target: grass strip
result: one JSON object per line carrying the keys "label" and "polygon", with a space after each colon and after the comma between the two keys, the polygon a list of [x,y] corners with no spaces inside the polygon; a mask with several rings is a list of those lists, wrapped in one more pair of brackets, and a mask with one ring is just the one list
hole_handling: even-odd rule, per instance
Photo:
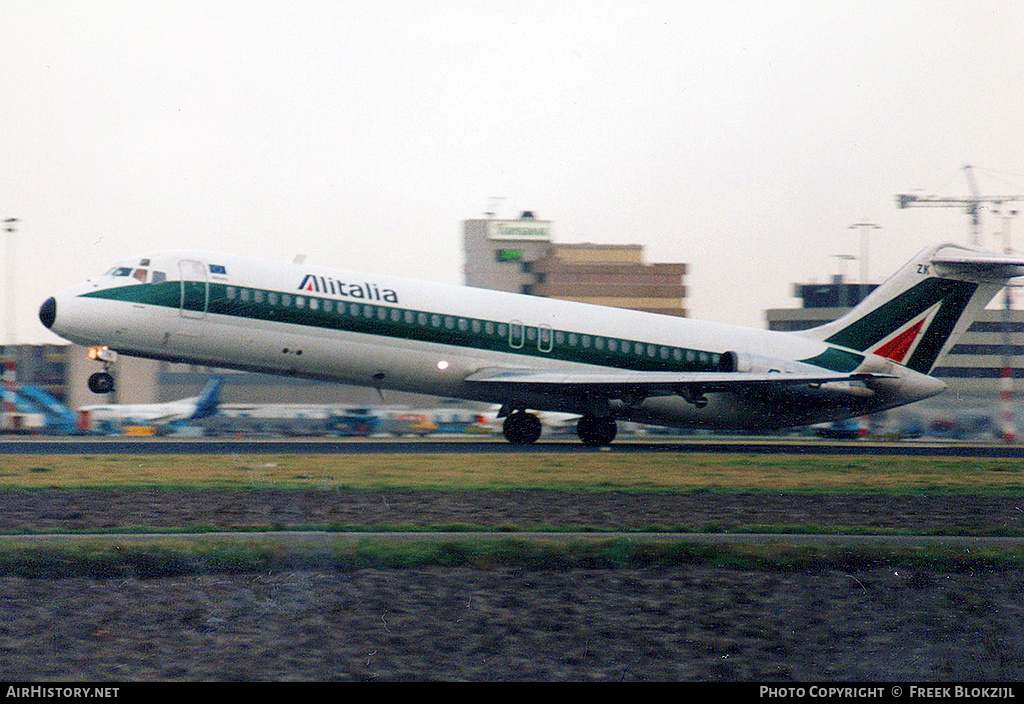
{"label": "grass strip", "polygon": [[328,546],[285,547],[275,544],[224,542],[155,545],[97,544],[28,547],[0,543],[0,577],[53,579],[78,577],[97,578],[163,578],[212,573],[238,573],[306,570],[349,571],[367,569],[453,568],[537,570],[712,567],[742,570],[782,571],[831,570],[855,571],[884,567],[946,572],[1024,569],[1024,556],[1011,549],[946,546],[831,546],[704,544],[681,541],[664,542],[602,541],[539,542],[510,540],[409,541],[340,541]]}
{"label": "grass strip", "polygon": [[638,461],[635,455],[610,453],[577,454],[533,453],[330,455],[231,455],[107,456],[67,455],[43,457],[0,454],[0,489],[168,488],[319,489],[327,490],[364,489],[471,490],[547,489],[570,491],[755,491],[801,493],[952,493],[993,494],[1024,493],[1024,481],[1019,460],[976,458],[897,456],[809,456],[793,454],[725,454],[689,452],[651,454]]}

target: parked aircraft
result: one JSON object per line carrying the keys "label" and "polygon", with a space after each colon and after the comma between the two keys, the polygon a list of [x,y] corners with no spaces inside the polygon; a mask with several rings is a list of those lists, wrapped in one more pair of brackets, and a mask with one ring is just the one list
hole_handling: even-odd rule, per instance
{"label": "parked aircraft", "polygon": [[512,443],[536,442],[542,424],[530,410],[580,414],[576,432],[585,444],[608,445],[615,437],[618,419],[682,428],[771,429],[839,420],[911,403],[940,393],[946,385],[928,375],[936,361],[1010,277],[1024,275],[1024,259],[957,244],[938,244],[923,250],[842,319],[808,331],[783,333],[496,291],[437,284],[231,255],[193,251],[159,252],[121,262],[101,276],[58,293],[41,304],[40,319],[47,328],[73,342],[91,346],[105,369],[89,378],[94,391],[108,391],[114,381],[106,370],[119,353],[165,360],[258,371],[501,404],[504,436]]}
{"label": "parked aircraft", "polygon": [[79,412],[87,415],[91,422],[111,421],[122,424],[130,424],[163,425],[190,421],[208,417],[216,413],[220,400],[219,395],[224,377],[216,376],[208,381],[198,396],[163,403],[141,404],[105,404],[89,405],[79,408]]}

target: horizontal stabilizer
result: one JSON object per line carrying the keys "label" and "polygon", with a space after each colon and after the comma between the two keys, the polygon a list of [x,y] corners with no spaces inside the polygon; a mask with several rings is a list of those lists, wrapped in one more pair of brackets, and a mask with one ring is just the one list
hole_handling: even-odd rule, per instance
{"label": "horizontal stabilizer", "polygon": [[938,273],[945,276],[1000,280],[1024,275],[1024,256],[1000,255],[989,253],[965,253],[953,255],[945,255],[941,253],[932,259],[932,264],[938,268]]}

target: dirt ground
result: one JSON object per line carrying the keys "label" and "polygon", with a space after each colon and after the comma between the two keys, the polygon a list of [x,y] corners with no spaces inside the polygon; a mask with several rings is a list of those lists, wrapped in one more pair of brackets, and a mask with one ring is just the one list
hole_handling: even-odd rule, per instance
{"label": "dirt ground", "polygon": [[0,493],[0,531],[90,529],[144,526],[156,528],[198,526],[226,528],[342,525],[419,527],[465,525],[492,528],[676,528],[728,530],[751,525],[792,526],[857,526],[951,533],[975,531],[1002,532],[1024,528],[1024,496],[952,496],[932,495],[884,496],[872,495],[681,493],[571,492],[536,490],[506,491],[457,491],[298,489],[154,489],[66,490],[7,490]]}
{"label": "dirt ground", "polygon": [[[857,571],[771,572],[684,566],[679,568],[551,571],[455,568],[219,574],[153,579],[29,579],[0,576],[0,671],[10,680],[534,680],[1009,681],[1024,677],[1024,571],[948,573],[882,567]],[[1019,529],[1024,497],[857,497],[797,495],[574,493],[538,491],[495,492],[200,490],[8,491],[0,493],[0,530],[148,526],[445,525],[729,528],[748,524],[884,526],[946,531]]]}

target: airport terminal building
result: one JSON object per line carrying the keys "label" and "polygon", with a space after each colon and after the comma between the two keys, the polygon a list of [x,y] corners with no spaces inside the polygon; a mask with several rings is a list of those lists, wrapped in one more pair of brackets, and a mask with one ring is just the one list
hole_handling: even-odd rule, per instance
{"label": "airport terminal building", "polygon": [[524,211],[518,220],[474,219],[464,221],[465,284],[470,286],[677,316],[686,316],[686,263],[644,263],[642,244],[559,244],[553,240],[551,221],[537,220],[531,211]]}

